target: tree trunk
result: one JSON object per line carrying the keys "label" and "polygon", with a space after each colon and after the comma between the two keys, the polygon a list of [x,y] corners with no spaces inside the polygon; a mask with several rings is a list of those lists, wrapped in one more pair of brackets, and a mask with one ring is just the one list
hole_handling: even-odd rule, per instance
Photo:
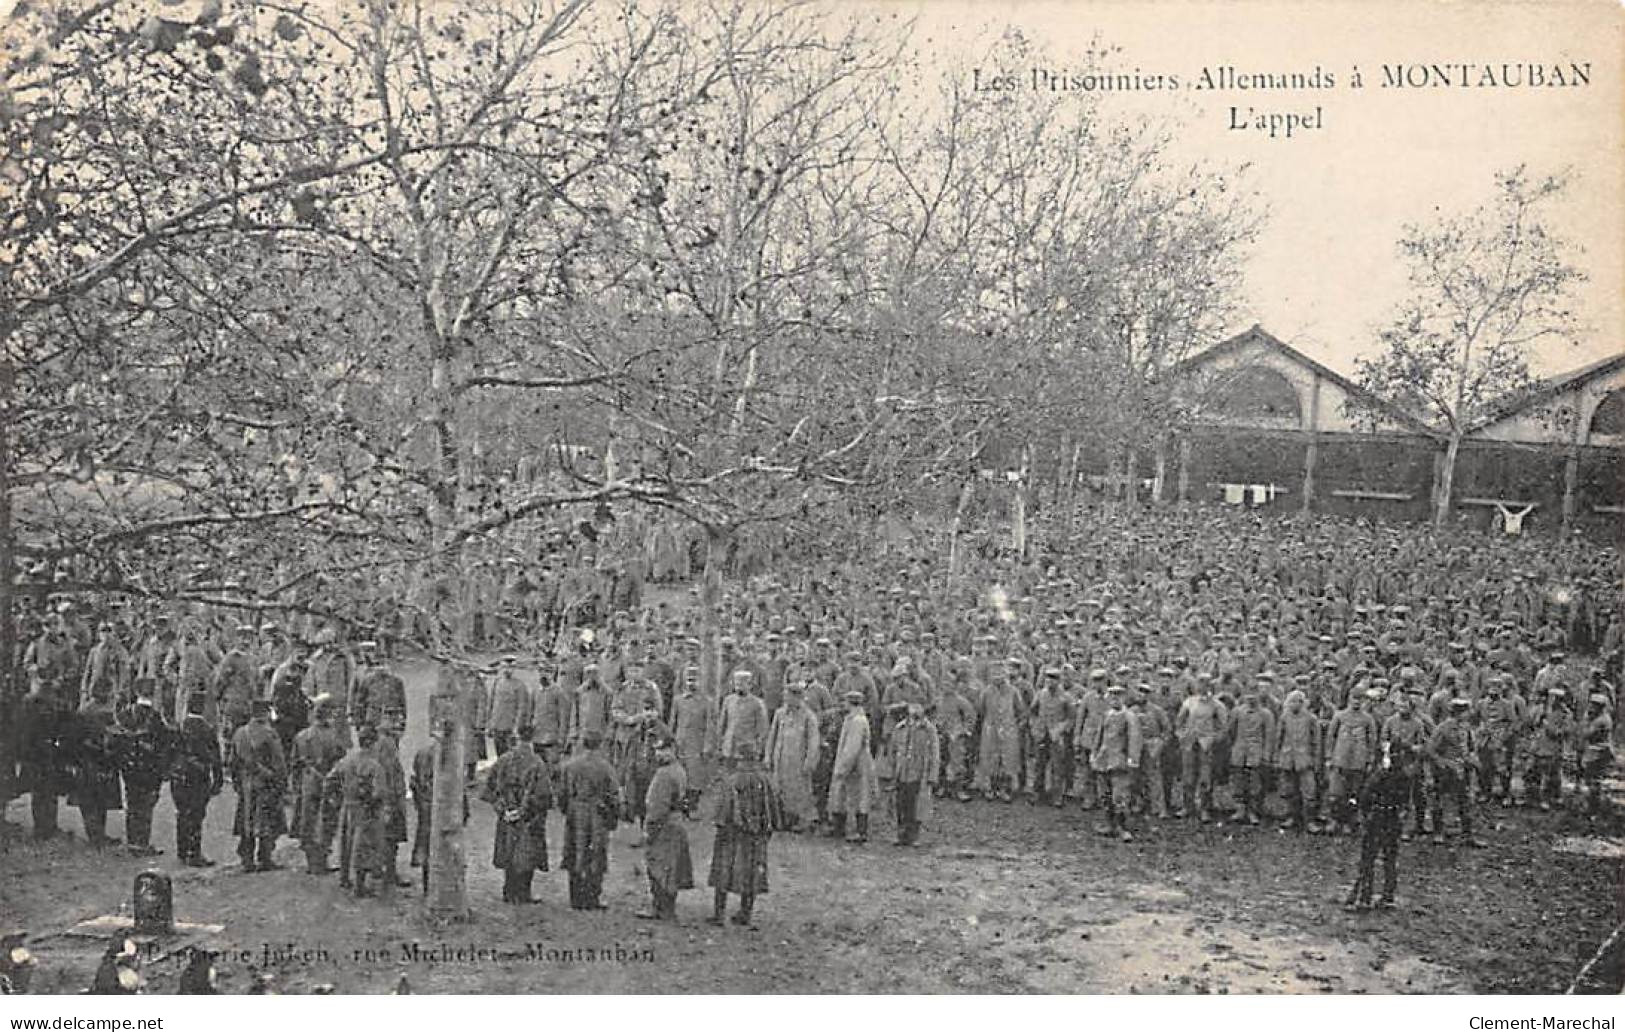
{"label": "tree trunk", "polygon": [[437,672],[437,685],[429,701],[431,731],[437,741],[434,782],[430,819],[428,912],[431,918],[440,922],[464,921],[470,917],[466,884],[466,852],[463,835],[465,740],[466,733],[464,695],[467,690],[460,673],[443,665]]}
{"label": "tree trunk", "polygon": [[722,698],[720,682],[720,627],[723,569],[729,537],[728,533],[720,529],[706,527],[706,560],[700,597],[701,634],[700,683],[701,691],[711,691],[714,701]]}
{"label": "tree trunk", "polygon": [[1461,441],[1460,435],[1453,435],[1449,441],[1439,473],[1439,481],[1436,487],[1434,523],[1436,527],[1443,527],[1447,521],[1452,508],[1454,482]]}
{"label": "tree trunk", "polygon": [[10,477],[10,445],[8,428],[13,422],[11,409],[14,371],[9,359],[0,356],[0,807],[13,796],[12,774],[16,758],[16,704],[22,693],[21,686],[12,684],[17,649],[13,599],[14,587],[14,550]]}
{"label": "tree trunk", "polygon": [[1166,437],[1158,437],[1154,455],[1153,478],[1151,497],[1152,504],[1160,507],[1164,501],[1167,459]]}
{"label": "tree trunk", "polygon": [[1064,500],[1063,533],[1063,540],[1070,540],[1074,521],[1077,498],[1076,489],[1079,473],[1082,444],[1072,445],[1069,458],[1066,489]]}
{"label": "tree trunk", "polygon": [[1026,496],[1030,465],[1030,447],[1024,445],[1022,455],[1022,465],[1015,488],[1014,499],[1014,510],[1012,524],[1012,545],[1018,556],[1025,557],[1027,548],[1027,500]]}

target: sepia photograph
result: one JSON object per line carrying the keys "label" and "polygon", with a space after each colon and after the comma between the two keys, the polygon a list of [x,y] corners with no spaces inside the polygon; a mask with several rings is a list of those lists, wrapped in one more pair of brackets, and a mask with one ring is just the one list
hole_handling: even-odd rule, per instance
{"label": "sepia photograph", "polygon": [[[0,992],[11,1029],[161,1029],[218,1013],[65,996],[1106,996],[1093,1021],[1136,1021],[1184,996],[1311,997],[1327,1031],[1349,1027],[1348,997],[1454,997],[1448,1029],[1614,1029],[1625,987],[1625,108],[1625,8],[1606,0],[1296,0],[0,0]],[[425,1003],[321,1013],[415,1027],[501,1018]],[[287,1011],[233,1006],[246,1029],[287,1027]],[[948,1000],[916,1020],[986,1026]]]}

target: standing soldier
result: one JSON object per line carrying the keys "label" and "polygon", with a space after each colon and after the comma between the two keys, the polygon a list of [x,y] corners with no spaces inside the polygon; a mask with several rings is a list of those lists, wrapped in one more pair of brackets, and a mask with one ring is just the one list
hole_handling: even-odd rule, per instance
{"label": "standing soldier", "polygon": [[328,862],[331,843],[326,833],[324,817],[324,798],[327,776],[347,752],[347,746],[332,725],[333,701],[322,695],[312,702],[317,724],[299,731],[292,745],[292,771],[295,796],[293,830],[307,859],[307,872],[313,875],[329,874],[333,869]]}
{"label": "standing soldier", "polygon": [[1444,803],[1447,798],[1454,799],[1457,808],[1464,842],[1475,849],[1486,844],[1473,836],[1472,800],[1468,780],[1468,768],[1477,761],[1472,746],[1470,732],[1465,719],[1471,704],[1470,699],[1452,699],[1450,715],[1435,729],[1426,750],[1434,771],[1434,813],[1433,824],[1435,844],[1443,844],[1445,825]]}
{"label": "standing soldier", "polygon": [[730,678],[730,693],[722,701],[718,719],[719,754],[725,766],[730,766],[738,754],[739,747],[746,744],[753,745],[759,758],[762,754],[769,728],[768,716],[763,701],[750,691],[754,675],[749,669],[735,669]]}
{"label": "standing soldier", "polygon": [[1499,798],[1503,805],[1510,805],[1512,764],[1518,730],[1524,719],[1523,698],[1519,695],[1508,691],[1508,679],[1501,674],[1491,673],[1486,684],[1487,697],[1479,702],[1480,737],[1479,773],[1481,802]]}
{"label": "standing soldier", "polygon": [[[870,743],[871,734],[868,718],[864,710],[865,700],[861,691],[853,690],[846,694],[847,710],[834,755],[828,808],[832,823],[829,833],[830,837],[845,837],[848,842],[861,843],[867,841],[869,816],[873,796],[877,790],[875,763]],[[853,818],[854,829],[847,835],[847,820]]]}
{"label": "standing soldier", "polygon": [[610,728],[610,700],[607,690],[600,679],[599,666],[595,661],[582,666],[582,680],[574,693],[571,713],[570,740],[573,745],[579,745],[588,734],[592,734],[602,743],[608,736]]}
{"label": "standing soldier", "polygon": [[[236,636],[232,647],[221,660],[213,673],[211,689],[217,712],[222,723],[222,733],[228,743],[232,740],[237,730],[249,721],[251,701],[260,697],[257,663],[252,653],[256,628],[252,625],[241,625],[236,628]],[[228,753],[226,760],[228,766],[232,760]]]}
{"label": "standing soldier", "polygon": [[[284,755],[291,755],[294,740],[311,722],[311,700],[304,695],[302,684],[304,672],[301,660],[295,658],[292,670],[295,675],[278,678],[273,675],[270,698],[273,712],[272,726],[284,750]],[[342,743],[347,750],[350,742],[344,738]],[[335,726],[334,735],[342,734]]]}
{"label": "standing soldier", "polygon": [[[768,891],[767,848],[772,832],[782,822],[778,802],[769,779],[760,769],[759,752],[748,742],[741,745],[737,754],[737,766],[722,786],[714,820],[716,827],[709,882],[713,890],[713,913],[707,922],[715,927],[723,924],[728,894],[740,895],[739,911],[731,918],[734,924],[751,928],[755,898]],[[861,713],[853,713],[856,719],[867,721]]]}
{"label": "standing soldier", "polygon": [[152,817],[163,781],[172,764],[171,729],[156,706],[153,689],[149,683],[141,682],[137,687],[135,704],[124,711],[115,735],[116,754],[124,780],[127,848],[131,855],[146,857],[159,855],[163,851],[151,845]]}
{"label": "standing soldier", "polygon": [[1028,731],[1027,795],[1032,802],[1044,801],[1056,807],[1064,806],[1065,775],[1068,765],[1073,714],[1071,700],[1061,686],[1061,671],[1053,666],[1042,669],[1040,686],[1034,697]]}
{"label": "standing soldier", "polygon": [[936,721],[942,741],[942,750],[945,757],[943,776],[937,787],[939,796],[946,797],[951,791],[959,802],[970,801],[970,786],[972,774],[970,759],[970,745],[977,718],[975,707],[963,691],[963,680],[968,664],[968,658],[964,666],[955,672],[954,677],[946,681],[939,703]]}
{"label": "standing soldier", "polygon": [[219,739],[216,730],[204,717],[205,700],[201,696],[189,701],[189,710],[178,730],[173,762],[170,772],[170,790],[176,813],[176,840],[178,857],[187,867],[214,867],[214,861],[203,856],[201,849],[202,827],[210,798],[220,791],[224,779]]}
{"label": "standing soldier", "polygon": [[601,732],[586,728],[580,736],[581,752],[563,765],[558,789],[559,806],[566,816],[565,844],[562,865],[568,873],[571,908],[581,910],[602,910],[607,908],[601,901],[602,884],[608,863],[608,839],[618,822],[620,809],[619,792],[613,770],[600,752],[603,740]]}
{"label": "standing soldier", "polygon": [[280,869],[271,857],[278,837],[285,831],[284,793],[287,782],[287,764],[279,739],[270,725],[270,703],[257,699],[252,705],[250,721],[236,732],[231,745],[233,781],[239,798],[232,831],[239,836],[238,852],[244,871],[251,872]]}
{"label": "standing soldier", "polygon": [[534,871],[547,871],[546,817],[553,804],[552,776],[546,763],[535,755],[529,725],[520,725],[516,742],[504,749],[491,769],[484,790],[484,798],[496,810],[496,826],[493,847],[493,866],[504,872],[503,901],[514,904],[534,903],[531,893]]}
{"label": "standing soldier", "polygon": [[1127,822],[1133,777],[1144,749],[1137,717],[1123,706],[1124,689],[1121,685],[1113,684],[1106,689],[1107,711],[1101,722],[1098,739],[1089,744],[1092,767],[1109,793],[1105,802],[1108,822],[1096,826],[1096,832],[1103,834],[1116,833],[1124,843],[1133,840]]}
{"label": "standing soldier", "polygon": [[991,664],[988,669],[991,680],[981,691],[977,706],[980,723],[980,752],[975,783],[986,799],[996,798],[1005,803],[1011,802],[1019,767],[1021,703],[1010,681],[1007,665]]}
{"label": "standing soldier", "polygon": [[532,706],[533,734],[538,755],[554,769],[562,761],[569,732],[572,702],[571,693],[560,683],[555,665],[550,661],[544,660],[539,665],[540,683]]}
{"label": "standing soldier", "polygon": [[1562,763],[1565,752],[1572,744],[1575,736],[1575,724],[1567,703],[1567,690],[1555,685],[1547,689],[1544,707],[1531,716],[1531,738],[1529,747],[1533,763],[1530,800],[1537,802],[1542,811],[1550,811],[1554,803],[1560,802],[1562,787]]}
{"label": "standing soldier", "polygon": [[1350,809],[1362,790],[1367,770],[1371,767],[1377,744],[1377,730],[1373,717],[1363,709],[1366,699],[1375,697],[1375,693],[1368,689],[1364,696],[1356,693],[1351,694],[1347,706],[1333,717],[1326,738],[1326,762],[1329,780],[1325,803],[1329,812],[1331,833],[1336,834],[1345,828],[1353,830],[1354,812]]}
{"label": "standing soldier", "polygon": [[[1306,830],[1306,814],[1315,814],[1315,774],[1320,768],[1321,737],[1319,719],[1307,709],[1305,693],[1295,689],[1287,695],[1284,710],[1278,722],[1273,751],[1274,761],[1289,790],[1293,829],[1300,831]],[[1308,830],[1317,830],[1318,825],[1311,823]]]}
{"label": "standing soldier", "polygon": [[355,681],[355,664],[338,629],[334,626],[321,634],[321,643],[308,662],[303,688],[306,699],[325,694],[331,698],[334,708],[334,728],[347,745],[352,739],[352,726],[349,719],[351,694]]}
{"label": "standing soldier", "polygon": [[671,740],[667,739],[657,745],[656,754],[660,766],[650,781],[645,799],[647,844],[646,864],[651,894],[651,907],[636,914],[641,918],[676,922],[676,898],[681,890],[695,887],[687,833],[676,818],[687,795],[686,777]]}
{"label": "standing soldier", "polygon": [[897,826],[897,845],[910,846],[917,844],[922,821],[928,819],[932,786],[937,778],[940,762],[940,748],[935,727],[925,714],[922,703],[908,703],[906,716],[893,730],[891,743]]}
{"label": "standing soldier", "polygon": [[1104,691],[1107,675],[1105,669],[1091,669],[1074,708],[1074,746],[1075,792],[1079,797],[1085,810],[1093,810],[1099,801],[1100,787],[1089,750],[1098,739],[1100,729],[1107,707]]}
{"label": "standing soldier", "polygon": [[[329,771],[324,788],[324,820],[336,822],[340,844],[339,857],[340,887],[353,889],[357,899],[372,896],[375,892],[367,886],[368,875],[385,878],[384,862],[386,809],[388,805],[388,790],[377,753],[378,729],[365,724],[357,730],[357,744]],[[329,841],[334,835],[334,824],[329,822],[323,833]]]}
{"label": "standing soldier", "polygon": [[672,721],[676,753],[684,768],[686,783],[683,811],[690,814],[703,786],[710,783],[712,750],[715,737],[716,706],[711,698],[697,689],[698,667],[689,664],[682,669],[681,686],[672,706]]}
{"label": "standing soldier", "polygon": [[69,794],[69,804],[78,807],[88,844],[99,849],[114,842],[106,833],[107,811],[122,809],[120,773],[113,746],[114,712],[111,700],[85,702],[70,720],[65,744],[68,764],[74,775]]}
{"label": "standing soldier", "polygon": [[[1388,750],[1390,756],[1396,755],[1394,750],[1402,750],[1413,756],[1420,756],[1431,736],[1432,728],[1416,711],[1418,695],[1407,693],[1399,695],[1398,710],[1385,720],[1379,732],[1379,744]],[[1427,809],[1425,787],[1418,765],[1412,764],[1411,768],[1415,773],[1408,785],[1408,797],[1412,813],[1413,833],[1402,833],[1404,840],[1409,841],[1411,837],[1424,835]]]}
{"label": "standing soldier", "polygon": [[1274,715],[1268,708],[1259,705],[1256,689],[1249,688],[1243,692],[1241,703],[1232,714],[1229,722],[1230,756],[1236,805],[1233,819],[1257,826],[1260,822],[1259,812],[1263,802],[1263,772],[1270,760],[1270,748],[1275,736]]}
{"label": "standing soldier", "polygon": [[1175,719],[1175,732],[1181,744],[1183,782],[1181,807],[1176,816],[1184,818],[1193,808],[1197,809],[1202,823],[1210,822],[1216,746],[1227,721],[1226,710],[1222,703],[1212,697],[1212,677],[1204,671],[1197,678],[1198,692],[1184,700]]}
{"label": "standing soldier", "polygon": [[1587,820],[1595,821],[1603,806],[1601,779],[1613,765],[1614,757],[1612,742],[1613,728],[1610,697],[1604,692],[1592,692],[1588,700],[1592,706],[1592,714],[1586,725],[1581,746],[1580,765],[1586,800]]}
{"label": "standing soldier", "polygon": [[1143,745],[1143,752],[1140,764],[1145,812],[1152,817],[1164,820],[1168,814],[1168,800],[1163,767],[1165,760],[1165,747],[1171,724],[1161,704],[1151,696],[1151,685],[1141,684],[1134,697],[1133,709],[1140,726]]}
{"label": "standing soldier", "polygon": [[98,627],[99,639],[89,651],[80,686],[79,701],[80,705],[93,699],[103,700],[116,705],[123,705],[133,677],[133,663],[129,654],[115,636],[113,623],[103,620]]}
{"label": "standing soldier", "polygon": [[1410,790],[1410,784],[1416,775],[1414,754],[1405,746],[1388,744],[1383,747],[1384,754],[1379,771],[1362,789],[1360,807],[1364,817],[1360,863],[1357,878],[1345,903],[1345,910],[1370,910],[1376,860],[1381,857],[1384,869],[1384,883],[1378,906],[1392,909],[1397,885],[1397,863],[1403,812]]}
{"label": "standing soldier", "polygon": [[517,656],[510,654],[502,657],[491,688],[491,700],[488,728],[496,755],[499,759],[510,748],[519,727],[531,727],[530,696],[527,686],[518,678],[515,668]]}
{"label": "standing soldier", "polygon": [[67,780],[65,744],[71,730],[68,713],[55,697],[46,691],[41,680],[33,675],[29,692],[20,702],[18,708],[18,755],[20,788],[29,793],[34,838],[44,840],[59,835],[58,815]]}
{"label": "standing soldier", "polygon": [[392,727],[402,730],[407,722],[405,684],[379,656],[377,642],[364,641],[359,644],[359,666],[350,703],[349,722],[353,727],[365,723],[381,728]]}
{"label": "standing soldier", "polygon": [[176,693],[176,707],[173,719],[178,723],[189,710],[188,700],[192,694],[203,694],[206,698],[203,715],[216,729],[220,727],[219,711],[211,687],[213,673],[221,657],[213,644],[202,637],[194,622],[184,621],[172,656]]}
{"label": "standing soldier", "polygon": [[784,702],[773,716],[768,736],[766,753],[768,769],[780,799],[789,831],[812,823],[817,814],[813,793],[813,775],[818,765],[821,747],[818,719],[804,703],[804,686],[797,681],[787,686]]}

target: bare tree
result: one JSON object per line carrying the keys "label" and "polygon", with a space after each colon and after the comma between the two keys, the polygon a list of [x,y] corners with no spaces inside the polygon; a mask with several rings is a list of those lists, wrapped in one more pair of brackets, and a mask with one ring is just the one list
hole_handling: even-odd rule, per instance
{"label": "bare tree", "polygon": [[1407,411],[1422,414],[1446,439],[1442,470],[1434,491],[1435,523],[1442,526],[1452,509],[1454,480],[1461,443],[1498,401],[1531,383],[1528,360],[1533,346],[1544,341],[1573,341],[1577,329],[1569,293],[1586,275],[1570,261],[1574,248],[1553,233],[1547,220],[1550,206],[1560,200],[1568,181],[1564,175],[1533,177],[1524,166],[1495,174],[1495,199],[1466,214],[1441,218],[1432,225],[1407,225],[1398,247],[1409,267],[1410,292],[1381,333],[1382,352],[1357,364],[1360,384]]}

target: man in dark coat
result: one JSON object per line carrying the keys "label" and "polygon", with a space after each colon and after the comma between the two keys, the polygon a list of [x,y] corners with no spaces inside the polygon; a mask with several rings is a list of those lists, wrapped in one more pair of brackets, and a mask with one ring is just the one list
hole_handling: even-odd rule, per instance
{"label": "man in dark coat", "polygon": [[564,765],[559,786],[559,805],[566,818],[566,838],[562,865],[569,873],[571,908],[585,910],[607,909],[600,899],[604,874],[607,869],[608,839],[618,822],[620,810],[619,793],[614,771],[601,753],[602,735],[588,729],[580,738],[584,750]]}
{"label": "man in dark coat", "polygon": [[36,839],[49,839],[59,834],[58,817],[60,798],[65,792],[67,779],[65,767],[64,740],[69,731],[67,713],[37,680],[34,687],[19,703],[17,716],[18,732],[19,787],[30,794],[33,835]]}
{"label": "man in dark coat", "polygon": [[1409,799],[1411,781],[1416,771],[1416,759],[1410,749],[1401,746],[1391,750],[1384,758],[1378,773],[1365,784],[1359,801],[1364,818],[1359,872],[1345,904],[1345,910],[1370,910],[1376,862],[1380,855],[1384,868],[1384,884],[1378,906],[1392,909],[1397,882],[1397,864],[1403,811]]}
{"label": "man in dark coat", "polygon": [[210,798],[219,792],[223,783],[223,768],[220,745],[215,728],[203,717],[206,701],[201,695],[188,700],[188,711],[178,731],[170,771],[170,792],[176,811],[176,831],[177,853],[183,864],[192,867],[209,867],[215,864],[201,853],[201,831]]}
{"label": "man in dark coat", "polygon": [[508,903],[526,904],[534,902],[531,893],[534,872],[548,870],[548,857],[545,831],[547,814],[553,803],[553,779],[546,763],[536,755],[531,739],[532,727],[522,725],[516,738],[501,755],[490,770],[485,783],[483,797],[496,811],[492,866],[504,872],[503,900]]}
{"label": "man in dark coat", "polygon": [[174,746],[172,730],[157,705],[155,685],[144,681],[137,685],[135,703],[124,711],[115,730],[114,747],[124,781],[127,848],[132,855],[147,857],[159,855],[163,851],[151,845],[152,817],[163,781],[170,771]]}
{"label": "man in dark coat", "polygon": [[653,906],[637,914],[639,918],[676,921],[676,896],[681,890],[694,887],[693,870],[687,834],[678,819],[688,790],[685,770],[677,759],[674,743],[668,739],[657,744],[655,755],[659,765],[649,783],[645,798],[646,864]]}
{"label": "man in dark coat", "polygon": [[257,699],[252,705],[251,720],[236,732],[232,741],[232,776],[238,799],[233,829],[239,838],[238,851],[244,871],[251,872],[279,869],[272,856],[277,839],[287,829],[283,805],[287,779],[287,764],[279,737],[270,725],[271,708],[269,702]]}
{"label": "man in dark coat", "polygon": [[111,701],[91,698],[82,705],[72,719],[66,749],[68,763],[73,775],[68,801],[79,809],[88,844],[100,848],[116,841],[106,833],[107,811],[122,809],[122,794],[119,770],[113,749],[114,711]]}
{"label": "man in dark coat", "polygon": [[768,891],[767,864],[767,845],[773,830],[781,821],[780,805],[770,779],[760,766],[758,749],[754,743],[746,742],[736,746],[737,767],[722,784],[714,819],[716,827],[709,881],[713,891],[713,913],[707,922],[715,926],[722,926],[729,892],[740,895],[740,907],[731,920],[737,925],[753,927],[752,912],[756,897]]}

